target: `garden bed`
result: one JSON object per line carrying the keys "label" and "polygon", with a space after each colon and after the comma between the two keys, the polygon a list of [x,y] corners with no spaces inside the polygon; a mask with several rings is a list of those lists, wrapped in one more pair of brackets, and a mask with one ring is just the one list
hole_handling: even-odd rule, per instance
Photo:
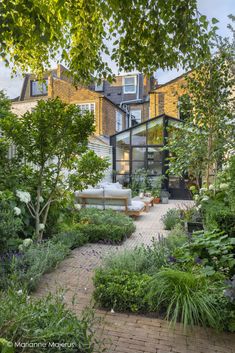
{"label": "garden bed", "polygon": [[232,287],[235,282],[228,282],[235,272],[235,264],[234,249],[235,239],[219,231],[209,232],[200,231],[188,237],[181,225],[177,224],[168,237],[154,243],[149,247],[142,246],[110,257],[105,260],[102,267],[96,270],[94,281],[95,288],[94,299],[99,307],[120,312],[131,312],[142,315],[154,317],[165,318],[173,323],[180,322],[186,327],[196,325],[207,326],[222,330],[235,331],[235,306],[233,300],[234,293]]}

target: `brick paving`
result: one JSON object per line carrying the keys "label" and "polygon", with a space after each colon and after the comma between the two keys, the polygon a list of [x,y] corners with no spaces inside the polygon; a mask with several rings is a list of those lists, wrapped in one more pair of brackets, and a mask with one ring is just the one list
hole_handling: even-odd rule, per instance
{"label": "brick paving", "polygon": [[[216,332],[214,330],[197,327],[190,331],[185,332],[179,325],[173,330],[166,321],[154,318],[137,315],[120,313],[113,313],[102,310],[96,310],[96,317],[101,319],[99,325],[96,325],[96,335],[103,340],[103,345],[108,353],[235,353],[235,334]],[[172,201],[167,205],[160,204],[150,208],[150,212],[144,214],[135,221],[136,227],[135,233],[120,246],[115,246],[100,244],[89,244],[80,248],[73,250],[71,255],[66,259],[52,272],[44,275],[35,294],[37,296],[43,296],[50,292],[54,293],[61,288],[64,292],[64,298],[67,305],[79,315],[85,307],[93,307],[92,299],[93,285],[92,283],[93,271],[101,264],[104,257],[115,252],[133,248],[137,245],[143,244],[147,245],[151,244],[153,238],[157,239],[159,234],[167,235],[167,231],[164,230],[160,218],[168,209],[190,203],[186,202]]]}

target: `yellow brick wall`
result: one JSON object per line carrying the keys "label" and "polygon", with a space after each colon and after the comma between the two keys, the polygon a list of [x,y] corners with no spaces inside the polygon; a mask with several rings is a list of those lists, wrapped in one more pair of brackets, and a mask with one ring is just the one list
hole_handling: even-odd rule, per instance
{"label": "yellow brick wall", "polygon": [[[103,97],[102,94],[92,91],[84,87],[80,87],[76,88],[70,83],[66,81],[62,80],[49,78],[48,91],[48,98],[54,98],[59,97],[63,101],[67,103],[75,104],[90,103],[95,103],[95,116],[96,134],[101,135],[109,135],[115,134],[116,130],[116,110],[123,111],[118,109],[115,105],[108,100]],[[124,123],[124,114],[123,112],[123,125]],[[125,127],[125,125],[122,126]]]}
{"label": "yellow brick wall", "polygon": [[152,118],[164,113],[168,115],[173,117],[178,118],[178,100],[180,96],[186,93],[186,82],[184,76],[177,79],[170,81],[169,84],[166,84],[161,87],[161,86],[154,91],[150,93],[150,117]]}
{"label": "yellow brick wall", "polygon": [[102,130],[104,135],[108,135],[108,136],[112,135],[116,133],[116,112],[119,111],[122,115],[122,123],[123,131],[126,127],[125,117],[125,113],[116,106],[104,98],[101,98],[102,110]]}

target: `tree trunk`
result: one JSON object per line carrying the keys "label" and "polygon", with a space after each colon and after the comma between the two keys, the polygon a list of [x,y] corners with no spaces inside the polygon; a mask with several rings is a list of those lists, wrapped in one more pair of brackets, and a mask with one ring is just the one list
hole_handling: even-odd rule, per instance
{"label": "tree trunk", "polygon": [[40,204],[41,190],[41,186],[38,186],[37,189],[36,205],[35,212],[35,230],[36,238],[37,240],[41,240],[40,233]]}
{"label": "tree trunk", "polygon": [[[46,207],[45,212],[43,218],[43,223],[45,227],[47,220],[50,207],[51,203],[51,200],[49,200],[48,205]],[[40,240],[42,240],[44,231],[45,230],[41,230],[40,235]]]}

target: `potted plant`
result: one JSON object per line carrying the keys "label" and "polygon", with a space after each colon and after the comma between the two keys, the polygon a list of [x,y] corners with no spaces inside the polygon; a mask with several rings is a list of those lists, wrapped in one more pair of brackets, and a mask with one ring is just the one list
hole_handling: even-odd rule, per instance
{"label": "potted plant", "polygon": [[164,176],[159,176],[153,180],[152,185],[152,195],[154,198],[154,203],[157,204],[161,202],[161,192],[162,182],[164,178]]}
{"label": "potted plant", "polygon": [[153,197],[154,195],[154,202],[155,204],[159,204],[161,201],[160,194],[160,190],[159,192],[154,194]]}

